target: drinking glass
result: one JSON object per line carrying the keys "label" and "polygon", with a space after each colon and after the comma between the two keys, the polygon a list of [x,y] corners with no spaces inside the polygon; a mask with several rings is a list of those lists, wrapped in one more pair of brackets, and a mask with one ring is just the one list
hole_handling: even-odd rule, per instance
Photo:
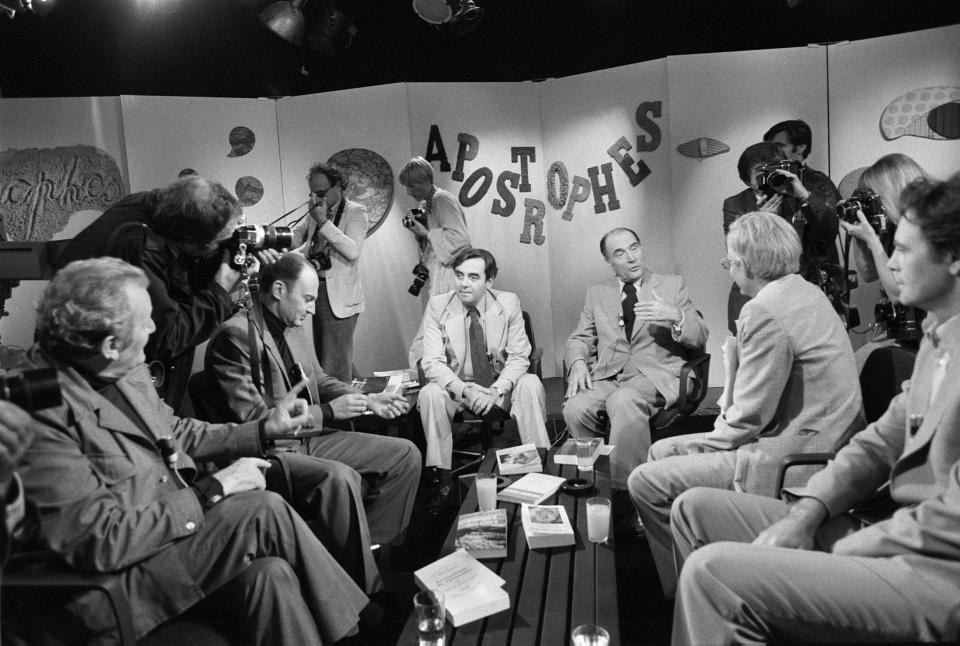
{"label": "drinking glass", "polygon": [[495,473],[487,473],[483,474],[479,473],[476,476],[476,486],[479,511],[491,511],[496,509],[497,477]]}
{"label": "drinking glass", "polygon": [[444,596],[442,592],[433,590],[426,590],[415,593],[414,598],[414,605],[417,621],[419,646],[445,646],[445,638]]}
{"label": "drinking glass", "polygon": [[595,461],[595,454],[601,442],[601,438],[597,437],[581,437],[575,439],[577,458],[577,466],[579,471],[586,472],[593,471],[593,465]]}
{"label": "drinking glass", "polygon": [[588,528],[588,537],[591,542],[598,543],[606,543],[608,539],[610,522],[611,503],[610,499],[602,497],[593,497],[586,500],[586,505]]}
{"label": "drinking glass", "polygon": [[608,646],[610,637],[608,631],[601,626],[593,624],[585,624],[576,626],[571,633],[571,646]]}

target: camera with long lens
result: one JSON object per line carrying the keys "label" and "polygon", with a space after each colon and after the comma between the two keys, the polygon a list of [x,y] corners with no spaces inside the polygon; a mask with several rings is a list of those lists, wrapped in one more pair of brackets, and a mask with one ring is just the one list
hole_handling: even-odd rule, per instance
{"label": "camera with long lens", "polygon": [[0,376],[0,400],[10,401],[28,412],[58,406],[62,403],[62,398],[56,370],[49,368],[38,368],[7,376]]}
{"label": "camera with long lens", "polygon": [[868,222],[877,234],[889,227],[889,221],[885,212],[885,207],[880,197],[868,189],[857,189],[849,199],[837,203],[836,211],[839,218],[851,224],[859,224],[857,212],[862,211]]}
{"label": "camera with long lens", "polygon": [[786,171],[796,175],[802,182],[803,178],[804,167],[801,162],[794,160],[781,160],[763,164],[759,169],[756,181],[758,190],[768,196],[777,193],[783,193],[790,186],[792,179],[776,171]]}
{"label": "camera with long lens", "polygon": [[416,266],[413,268],[412,272],[415,277],[413,283],[408,289],[409,293],[414,296],[419,296],[422,288],[429,277],[429,270],[422,262],[418,262]]}
{"label": "camera with long lens", "polygon": [[410,215],[403,216],[402,223],[404,227],[409,228],[413,226],[414,221],[418,222],[426,229],[428,229],[427,218],[423,210],[418,208],[410,209]]}
{"label": "camera with long lens", "polygon": [[265,249],[273,249],[279,251],[291,248],[293,239],[292,228],[284,226],[260,225],[244,225],[237,227],[228,243],[233,257],[233,264],[238,267],[246,266],[249,254]]}

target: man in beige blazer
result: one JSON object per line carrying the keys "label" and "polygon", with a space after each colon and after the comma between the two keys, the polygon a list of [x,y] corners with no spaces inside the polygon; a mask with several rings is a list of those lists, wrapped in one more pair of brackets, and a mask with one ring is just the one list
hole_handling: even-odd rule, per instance
{"label": "man in beige blazer", "polygon": [[[639,465],[629,477],[629,491],[647,532],[665,598],[673,598],[676,582],[669,523],[671,505],[680,492],[701,485],[776,497],[776,482],[782,458],[787,454],[835,451],[865,425],[853,351],[843,325],[824,293],[798,275],[801,243],[792,225],[772,213],[756,212],[741,216],[731,227],[727,238],[728,256],[725,262],[733,279],[750,298],[739,315],[736,351],[738,358],[730,405],[723,406],[711,432],[671,437],[654,443],[644,464]],[[789,473],[798,472],[796,483],[806,482],[807,470],[796,468]]]}
{"label": "man in beige blazer", "polygon": [[592,435],[597,432],[598,411],[605,406],[611,424],[609,442],[616,447],[611,456],[611,476],[613,489],[626,490],[628,477],[633,468],[645,459],[650,445],[649,419],[660,409],[675,402],[679,394],[679,374],[683,364],[682,347],[696,348],[705,346],[708,334],[707,327],[693,306],[681,276],[655,274],[645,267],[639,237],[629,228],[616,228],[604,235],[599,247],[616,276],[588,288],[578,325],[567,341],[565,359],[568,384],[563,411],[564,419],[572,436]]}
{"label": "man in beige blazer", "polygon": [[359,269],[360,253],[369,228],[367,214],[364,205],[345,199],[346,179],[342,171],[332,166],[317,164],[311,168],[308,177],[311,194],[311,207],[307,221],[295,230],[294,249],[306,255],[317,270],[320,280],[314,324],[314,339],[321,365],[326,373],[341,381],[350,382],[353,377],[353,337],[359,313],[364,312],[364,298]]}
{"label": "man in beige blazer", "polygon": [[[679,557],[687,557],[678,585],[673,644],[787,641],[884,642],[955,641],[960,633],[960,340],[960,174],[945,183],[919,179],[902,193],[903,215],[895,235],[895,250],[888,265],[900,287],[901,302],[926,310],[925,333],[912,376],[881,418],[856,435],[824,470],[814,475],[805,487],[786,490],[790,502],[714,489],[693,489],[677,498],[670,516]],[[901,506],[891,518],[860,529],[845,512],[889,481],[891,498]]]}
{"label": "man in beige blazer", "polygon": [[546,447],[549,443],[545,425],[545,391],[538,377],[528,372],[531,347],[525,331],[519,300],[515,294],[491,289],[498,269],[494,257],[487,250],[471,249],[460,253],[453,262],[456,290],[431,297],[423,317],[424,349],[422,368],[428,382],[419,393],[418,405],[426,439],[425,465],[436,469],[437,486],[428,509],[433,513],[439,513],[451,489],[452,436],[451,421],[457,410],[465,407],[481,417],[488,414],[496,407],[508,412],[517,424],[521,442]]}

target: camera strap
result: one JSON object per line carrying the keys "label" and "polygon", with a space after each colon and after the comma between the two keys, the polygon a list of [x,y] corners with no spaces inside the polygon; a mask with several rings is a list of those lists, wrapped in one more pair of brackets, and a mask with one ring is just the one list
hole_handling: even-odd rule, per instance
{"label": "camera strap", "polygon": [[[327,247],[332,246],[325,238],[321,246],[320,226],[317,226],[313,235],[311,247],[311,255],[322,251]],[[344,211],[346,199],[346,196],[341,196],[340,202],[332,220],[335,227],[339,228],[340,222]]]}

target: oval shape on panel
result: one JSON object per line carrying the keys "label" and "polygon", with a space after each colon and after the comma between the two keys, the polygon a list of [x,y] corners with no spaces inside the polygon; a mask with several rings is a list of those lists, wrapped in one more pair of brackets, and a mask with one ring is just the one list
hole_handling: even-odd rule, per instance
{"label": "oval shape on panel", "polygon": [[259,202],[262,198],[264,191],[263,185],[257,178],[250,176],[245,176],[238,179],[235,186],[235,194],[241,206],[246,207],[252,206]]}
{"label": "oval shape on panel", "polygon": [[707,137],[700,137],[678,145],[677,149],[680,154],[690,157],[697,158],[705,158],[721,154],[729,151],[730,147],[726,144],[715,139]]}
{"label": "oval shape on panel", "polygon": [[913,136],[938,140],[960,138],[960,87],[952,86],[935,86],[910,91],[894,99],[883,111],[880,118],[880,127],[883,137],[889,141],[904,136]]}
{"label": "oval shape on panel", "polygon": [[378,228],[391,207],[393,195],[393,177],[392,170],[388,162],[376,152],[366,149],[353,148],[342,150],[334,154],[328,159],[327,164],[336,167],[346,175],[347,187],[344,193],[347,199],[360,203],[366,208],[368,219],[368,237]]}
{"label": "oval shape on panel", "polygon": [[226,156],[231,157],[239,157],[247,154],[254,148],[256,140],[255,135],[251,129],[243,126],[236,126],[230,132],[228,138],[231,148],[231,152]]}

